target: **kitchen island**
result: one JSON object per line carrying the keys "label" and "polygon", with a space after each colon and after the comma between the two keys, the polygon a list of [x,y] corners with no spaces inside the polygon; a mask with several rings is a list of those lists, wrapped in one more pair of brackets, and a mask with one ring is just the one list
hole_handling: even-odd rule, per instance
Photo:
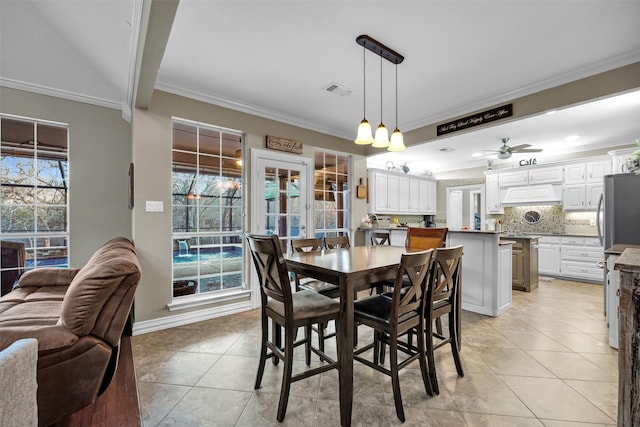
{"label": "kitchen island", "polygon": [[501,232],[491,231],[448,231],[447,246],[463,245],[461,296],[462,300],[462,309],[490,316],[497,316],[505,312],[511,307],[512,295],[512,246],[514,242],[506,239],[500,240]]}
{"label": "kitchen island", "polygon": [[538,288],[539,275],[538,268],[538,244],[539,236],[535,235],[517,234],[502,233],[501,240],[515,241],[512,247],[512,289],[529,292]]}

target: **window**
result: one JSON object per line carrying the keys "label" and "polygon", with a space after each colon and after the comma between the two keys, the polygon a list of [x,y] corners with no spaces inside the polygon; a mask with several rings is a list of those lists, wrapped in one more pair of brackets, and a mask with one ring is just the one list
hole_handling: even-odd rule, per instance
{"label": "window", "polygon": [[314,219],[315,232],[317,237],[327,236],[348,235],[349,231],[349,164],[350,160],[349,156],[323,151],[316,151],[314,157]]}
{"label": "window", "polygon": [[10,289],[13,282],[23,270],[39,267],[68,267],[68,125],[4,115],[0,115],[0,146],[1,160],[0,199],[0,231],[2,242],[2,258],[0,262],[3,293]]}
{"label": "window", "polygon": [[242,269],[243,218],[242,157],[242,133],[235,131],[175,118],[172,122],[172,179],[173,297],[243,288]]}

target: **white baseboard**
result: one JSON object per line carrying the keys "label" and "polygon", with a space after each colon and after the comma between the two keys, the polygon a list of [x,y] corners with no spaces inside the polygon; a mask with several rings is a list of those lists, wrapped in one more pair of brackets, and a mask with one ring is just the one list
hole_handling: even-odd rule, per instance
{"label": "white baseboard", "polygon": [[251,301],[247,300],[238,303],[226,304],[222,306],[180,314],[178,314],[152,320],[135,322],[133,326],[133,336],[170,328],[198,322],[250,310],[252,309]]}

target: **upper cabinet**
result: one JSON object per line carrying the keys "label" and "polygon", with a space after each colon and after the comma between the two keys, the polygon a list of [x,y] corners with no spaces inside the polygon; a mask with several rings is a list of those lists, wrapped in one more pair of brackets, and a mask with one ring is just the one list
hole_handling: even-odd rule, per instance
{"label": "upper cabinet", "polygon": [[505,187],[522,186],[539,184],[560,183],[563,181],[563,166],[549,166],[547,167],[537,167],[529,169],[523,169],[512,171],[499,173],[499,187]]}
{"label": "upper cabinet", "polygon": [[486,208],[486,212],[490,214],[504,214],[504,209],[501,203],[501,193],[499,183],[499,174],[486,174],[485,186]]}
{"label": "upper cabinet", "polygon": [[374,214],[423,214],[436,215],[436,181],[432,179],[395,173],[381,170],[371,169],[368,171],[370,188],[369,195],[368,213]]}
{"label": "upper cabinet", "polygon": [[565,211],[576,210],[596,210],[601,195],[603,191],[603,177],[611,172],[611,160],[607,158],[602,158],[586,161],[572,163],[565,165],[564,174],[564,183],[563,208]]}
{"label": "upper cabinet", "polygon": [[629,173],[627,166],[627,161],[633,159],[632,155],[635,150],[637,150],[637,146],[633,148],[617,150],[608,152],[612,159],[612,167],[611,172],[612,174]]}

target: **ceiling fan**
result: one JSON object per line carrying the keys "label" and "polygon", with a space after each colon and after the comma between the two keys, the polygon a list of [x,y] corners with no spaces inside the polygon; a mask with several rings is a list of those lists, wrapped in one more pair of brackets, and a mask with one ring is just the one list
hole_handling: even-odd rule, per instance
{"label": "ceiling fan", "polygon": [[507,159],[511,157],[513,153],[528,153],[541,152],[543,149],[527,148],[532,146],[529,144],[523,144],[511,147],[512,146],[507,145],[509,138],[501,138],[502,146],[497,150],[481,150],[483,151],[487,151],[491,153],[486,155],[491,155],[496,154],[499,159]]}

